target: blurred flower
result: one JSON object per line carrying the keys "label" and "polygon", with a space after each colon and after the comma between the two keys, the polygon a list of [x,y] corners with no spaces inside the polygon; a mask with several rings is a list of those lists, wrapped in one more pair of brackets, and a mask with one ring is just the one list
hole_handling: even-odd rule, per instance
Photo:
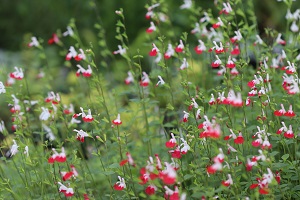
{"label": "blurred flower", "polygon": [[81,130],[74,129],[73,131],[77,132],[77,134],[76,139],[81,142],[84,142],[84,138],[89,136],[86,132],[81,129]]}
{"label": "blurred flower", "polygon": [[120,114],[118,114],[116,119],[112,120],[112,123],[116,125],[121,125],[122,123],[122,122],[120,118]]}
{"label": "blurred flower", "polygon": [[121,178],[119,175],[118,177],[119,181],[117,181],[114,185],[114,189],[117,190],[124,190],[122,189],[126,188],[126,184],[124,178]]}
{"label": "blurred flower", "polygon": [[67,26],[67,32],[66,30],[63,34],[63,36],[73,36],[74,34],[74,33],[71,27],[69,26]]}
{"label": "blurred flower", "polygon": [[72,197],[74,194],[73,188],[69,188],[62,184],[63,183],[58,182],[59,186],[60,184],[59,191],[59,192],[64,193],[65,197]]}
{"label": "blurred flower", "polygon": [[0,80],[0,94],[5,93],[6,93],[6,90],[4,85]]}
{"label": "blurred flower", "polygon": [[28,47],[34,47],[32,46],[37,47],[39,46],[39,43],[36,37],[31,37],[31,41],[28,45]]}
{"label": "blurred flower", "polygon": [[22,80],[24,78],[24,74],[22,68],[14,67],[15,71],[11,73],[10,72],[10,77],[17,80]]}

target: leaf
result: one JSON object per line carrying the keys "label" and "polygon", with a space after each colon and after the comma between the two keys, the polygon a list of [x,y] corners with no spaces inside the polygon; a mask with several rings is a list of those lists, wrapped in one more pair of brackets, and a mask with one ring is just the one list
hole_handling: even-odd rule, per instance
{"label": "leaf", "polygon": [[183,177],[185,181],[186,180],[187,180],[193,177],[193,175],[192,174],[188,174]]}
{"label": "leaf", "polygon": [[169,102],[166,107],[166,108],[170,110],[174,110],[174,108]]}
{"label": "leaf", "polygon": [[112,169],[117,168],[120,166],[119,163],[114,163],[112,164],[108,167],[108,168]]}
{"label": "leaf", "polygon": [[281,157],[285,162],[289,157],[289,154],[286,154]]}

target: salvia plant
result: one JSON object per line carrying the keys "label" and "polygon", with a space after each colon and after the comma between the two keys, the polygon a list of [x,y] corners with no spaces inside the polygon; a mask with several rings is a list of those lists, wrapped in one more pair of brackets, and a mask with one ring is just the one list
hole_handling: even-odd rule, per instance
{"label": "salvia plant", "polygon": [[[143,34],[144,40],[135,48],[131,48],[126,28],[126,20],[123,13],[128,11],[121,9],[113,11],[119,18],[116,24],[116,39],[119,44],[115,49],[108,49],[105,38],[106,33],[100,21],[94,26],[98,36],[98,44],[84,43],[73,18],[64,30],[57,30],[49,40],[33,36],[24,42],[29,46],[24,51],[32,59],[19,66],[10,66],[9,71],[1,71],[0,95],[9,105],[1,110],[10,110],[12,122],[0,122],[0,132],[6,137],[1,143],[0,183],[1,199],[100,199],[162,199],[173,200],[198,199],[300,199],[299,131],[300,115],[298,66],[300,62],[299,41],[300,10],[293,8],[293,1],[285,0],[279,3],[286,14],[286,31],[282,33],[272,29],[258,32],[253,2],[239,0],[215,1],[215,6],[207,10],[197,6],[194,1],[186,0],[175,10],[170,10],[165,0],[152,0],[145,8],[145,18],[149,23]],[[185,32],[177,33],[178,25],[172,17],[172,12],[178,12],[191,27]],[[55,46],[56,55],[47,54],[49,46]],[[63,76],[63,81],[59,82],[58,76]],[[58,84],[63,90],[55,89]]]}

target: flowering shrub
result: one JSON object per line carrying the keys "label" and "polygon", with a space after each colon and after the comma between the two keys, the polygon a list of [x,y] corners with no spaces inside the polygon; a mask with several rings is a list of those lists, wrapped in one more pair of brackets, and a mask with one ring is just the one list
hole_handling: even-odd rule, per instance
{"label": "flowering shrub", "polygon": [[[36,70],[28,66],[18,67],[3,74],[0,84],[0,95],[7,100],[12,120],[11,129],[1,120],[0,131],[6,138],[1,145],[2,158],[0,175],[2,180],[0,197],[6,199],[22,199],[23,194],[33,199],[61,199],[65,197],[80,199],[201,199],[257,199],[264,197],[271,199],[300,199],[299,133],[299,87],[298,68],[300,55],[298,51],[300,11],[290,12],[294,1],[284,0],[288,30],[283,34],[267,28],[263,34],[256,31],[257,26],[252,1],[237,1],[219,2],[211,9],[218,11],[218,15],[195,6],[191,0],[185,0],[176,12],[190,16],[190,29],[180,35],[168,30],[175,26],[167,4],[163,1],[146,5],[145,20],[150,20],[150,26],[145,29],[146,42],[140,45],[141,50],[131,49],[126,32],[126,24],[122,9],[114,11],[120,18],[116,25],[116,38],[120,43],[114,50],[108,51],[100,23],[95,25],[99,33],[100,52],[95,52],[92,46],[83,45],[74,21],[70,22],[65,32],[54,32],[46,44],[41,38],[33,37],[28,42],[28,52],[39,55],[38,59],[47,66]],[[46,53],[46,45],[56,45],[62,61],[60,65],[69,70],[64,83],[69,88],[67,92],[53,90],[56,76],[51,76],[50,58]],[[115,74],[107,62],[114,55],[118,59]],[[252,67],[249,59],[255,59]]]}

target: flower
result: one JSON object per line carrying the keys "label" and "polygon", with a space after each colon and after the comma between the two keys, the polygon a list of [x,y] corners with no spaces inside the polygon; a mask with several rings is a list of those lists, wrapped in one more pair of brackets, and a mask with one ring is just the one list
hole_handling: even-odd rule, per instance
{"label": "flower", "polygon": [[6,93],[6,90],[4,85],[3,82],[0,81],[0,94],[5,93]]}
{"label": "flower", "polygon": [[31,37],[31,41],[28,45],[28,47],[38,47],[39,45],[39,43],[36,37]]}
{"label": "flower", "polygon": [[189,113],[185,111],[183,111],[184,115],[182,120],[183,122],[187,122],[188,121]]}
{"label": "flower", "polygon": [[231,55],[239,55],[240,54],[240,50],[238,45],[236,45],[234,49],[231,51]]}
{"label": "flower", "polygon": [[158,77],[159,81],[157,82],[156,87],[159,85],[164,85],[165,83],[161,76],[159,74]]}
{"label": "flower", "polygon": [[57,183],[60,185],[59,190],[59,192],[64,193],[65,197],[72,197],[74,194],[73,188],[69,188],[64,185],[60,182]]}
{"label": "flower", "polygon": [[39,118],[41,121],[45,121],[49,119],[50,115],[51,115],[48,109],[49,108],[41,107],[42,111],[42,112],[39,117]]}
{"label": "flower", "polygon": [[239,30],[238,31],[234,31],[235,35],[234,37],[230,38],[230,40],[233,44],[234,43],[238,41],[242,40],[243,37],[242,36]]}
{"label": "flower", "polygon": [[284,113],[284,116],[292,118],[293,117],[295,117],[295,114],[293,110],[292,109],[292,104],[291,106],[290,104],[289,109],[288,111]]}
{"label": "flower", "polygon": [[19,68],[15,66],[14,69],[16,70],[14,72],[10,73],[10,78],[12,78],[18,80],[22,80],[24,78],[24,74],[22,68]]}
{"label": "flower", "polygon": [[223,47],[223,45],[220,41],[220,46],[215,42],[217,41],[213,41],[214,45],[215,46],[211,48],[212,50],[215,49],[215,53],[218,54],[224,53],[225,51]]}
{"label": "flower", "polygon": [[92,70],[90,65],[88,65],[88,69],[84,69],[81,65],[77,64],[76,66],[79,68],[76,73],[77,78],[79,76],[80,76],[81,73],[84,77],[90,77],[92,74]]}
{"label": "flower", "polygon": [[88,110],[88,114],[87,114],[84,112],[82,107],[80,107],[81,113],[77,114],[75,114],[74,113],[73,118],[76,118],[81,115],[82,116],[82,120],[85,122],[89,122],[88,123],[93,121],[94,119],[91,114],[91,110],[89,108]]}
{"label": "flower", "polygon": [[116,119],[112,120],[112,123],[116,125],[121,125],[122,123],[122,122],[120,118],[120,114],[118,114]]}
{"label": "flower", "polygon": [[56,138],[53,133],[51,129],[47,126],[44,124],[42,124],[43,129],[47,132],[46,137],[47,138],[51,141],[55,140]]}
{"label": "flower", "polygon": [[215,68],[219,67],[222,62],[216,54],[217,61],[216,59],[211,65],[214,69]]}
{"label": "flower", "polygon": [[170,189],[166,186],[164,186],[165,191],[166,189],[164,196],[165,199],[168,200],[179,200],[179,195],[178,188],[176,185],[174,191]]}
{"label": "flower", "polygon": [[51,38],[48,40],[48,44],[50,45],[56,43],[54,44],[58,44],[60,41],[56,33],[53,33]]}
{"label": "flower", "polygon": [[184,46],[183,42],[182,41],[181,39],[179,42],[179,44],[175,49],[176,52],[179,53],[183,52]]}
{"label": "flower", "polygon": [[232,61],[231,56],[229,56],[226,66],[228,68],[235,68],[235,66],[236,66],[234,62]]}
{"label": "flower", "polygon": [[219,28],[219,27],[224,25],[224,24],[221,19],[222,18],[218,17],[218,22],[212,25],[214,26],[211,26],[215,29]]}
{"label": "flower", "polygon": [[134,82],[134,78],[131,72],[129,70],[127,73],[128,75],[124,82],[125,82],[126,85],[130,85],[129,84]]}
{"label": "flower", "polygon": [[195,28],[192,30],[191,31],[192,34],[195,34],[200,32],[200,28],[199,23],[195,23]]}
{"label": "flower", "polygon": [[198,40],[199,44],[199,45],[194,48],[195,52],[198,54],[202,54],[202,52],[206,50],[206,47],[203,41],[202,40]]}
{"label": "flower", "polygon": [[165,164],[166,168],[162,171],[159,174],[160,179],[162,180],[164,184],[171,185],[175,183],[176,181],[177,174],[175,170],[169,163],[165,162]]}
{"label": "flower", "polygon": [[68,60],[72,60],[71,59],[76,57],[77,55],[77,53],[74,47],[72,46],[70,46],[68,54],[67,54],[65,59],[68,61]]}
{"label": "flower", "polygon": [[299,31],[299,27],[297,26],[296,21],[293,21],[293,22],[290,28],[292,32],[296,32],[295,33]]}
{"label": "flower", "polygon": [[168,148],[175,148],[173,147],[177,146],[177,142],[175,137],[173,133],[171,133],[171,139],[165,143],[165,146]]}
{"label": "flower", "polygon": [[149,56],[156,56],[159,51],[159,50],[154,43],[152,45],[153,47],[151,51],[149,52]]}
{"label": "flower", "polygon": [[186,59],[187,58],[183,58],[183,60],[181,66],[180,65],[180,70],[184,70],[184,69],[188,68],[189,65]]}
{"label": "flower", "polygon": [[147,87],[149,85],[150,81],[148,74],[146,72],[142,72],[143,76],[141,81],[140,82],[140,86]]}
{"label": "flower", "polygon": [[45,102],[47,103],[51,102],[53,104],[58,104],[60,101],[60,96],[57,92],[56,94],[52,91],[50,92],[48,92],[48,96],[45,98]]}
{"label": "flower", "polygon": [[28,157],[29,155],[29,147],[27,146],[26,145],[23,153]]}
{"label": "flower", "polygon": [[73,131],[77,132],[77,134],[76,139],[81,142],[84,142],[84,138],[89,136],[86,132],[81,129],[81,130],[74,129]]}
{"label": "flower", "polygon": [[1,122],[0,120],[0,133],[4,133],[4,131],[6,130],[3,119]]}
{"label": "flower", "polygon": [[276,39],[276,43],[277,43],[284,46],[285,44],[286,46],[286,41],[285,41],[282,39],[281,38],[282,34],[280,33],[279,33]]}
{"label": "flower", "polygon": [[228,187],[233,184],[233,181],[230,174],[228,174],[228,179],[226,181],[222,181],[222,185],[225,185],[223,186]]}
{"label": "flower", "polygon": [[151,195],[155,194],[156,190],[157,192],[157,187],[156,186],[151,184],[152,185],[147,186],[145,190],[145,193],[150,196]]}
{"label": "flower", "polygon": [[48,163],[53,164],[51,163],[58,162],[62,163],[66,161],[66,156],[65,151],[63,146],[61,149],[61,153],[59,154],[53,147],[52,150],[54,152],[52,156],[50,156],[49,160],[48,158]]}
{"label": "flower", "polygon": [[192,0],[184,0],[184,5],[183,3],[180,7],[180,9],[190,9],[192,6]]}
{"label": "flower", "polygon": [[173,56],[175,52],[172,46],[172,44],[168,44],[168,48],[165,54],[164,53],[164,58],[167,59],[168,59],[172,56]]}
{"label": "flower", "polygon": [[294,138],[294,134],[292,129],[292,125],[289,125],[289,129],[284,133],[284,137],[288,138],[289,139]]}
{"label": "flower", "polygon": [[284,107],[282,103],[281,105],[281,109],[279,110],[275,110],[274,113],[275,116],[281,116],[285,115],[286,112]]}
{"label": "flower", "polygon": [[69,26],[67,26],[67,31],[64,32],[63,35],[65,37],[69,35],[69,36],[73,36],[74,34],[74,33],[71,27]]}
{"label": "flower", "polygon": [[122,46],[120,45],[118,45],[118,50],[113,52],[113,54],[118,54],[122,55],[126,53],[126,48],[122,48]]}
{"label": "flower", "polygon": [[130,165],[135,167],[135,164],[133,159],[130,153],[128,152],[126,153],[127,159],[126,160],[122,160],[120,163],[120,166],[122,166],[126,164],[127,163],[131,164]]}
{"label": "flower", "polygon": [[78,174],[77,170],[76,170],[74,165],[69,166],[71,167],[71,171],[69,172],[60,172],[61,175],[63,180],[64,181],[68,180],[72,177],[74,177],[74,178],[78,176]]}
{"label": "flower", "polygon": [[67,115],[69,114],[73,114],[74,112],[74,108],[73,104],[70,104],[68,109],[67,105],[63,105],[64,108],[63,113]]}
{"label": "flower", "polygon": [[124,189],[125,187],[126,189],[126,184],[124,178],[121,178],[119,175],[118,177],[119,181],[116,182],[113,187],[114,187],[115,190],[119,190],[119,191]]}
{"label": "flower", "polygon": [[14,156],[18,151],[18,147],[19,147],[16,142],[17,141],[13,140],[13,144],[10,149],[10,157]]}
{"label": "flower", "polygon": [[232,13],[232,9],[229,2],[225,3],[223,3],[224,8],[221,10],[219,14],[225,14],[228,15],[231,11]]}
{"label": "flower", "polygon": [[156,26],[155,25],[152,21],[150,23],[150,27],[146,29],[146,32],[150,34],[151,33],[154,31],[156,31]]}
{"label": "flower", "polygon": [[74,59],[77,61],[85,60],[86,58],[84,51],[81,49],[79,49],[80,53],[76,55]]}

